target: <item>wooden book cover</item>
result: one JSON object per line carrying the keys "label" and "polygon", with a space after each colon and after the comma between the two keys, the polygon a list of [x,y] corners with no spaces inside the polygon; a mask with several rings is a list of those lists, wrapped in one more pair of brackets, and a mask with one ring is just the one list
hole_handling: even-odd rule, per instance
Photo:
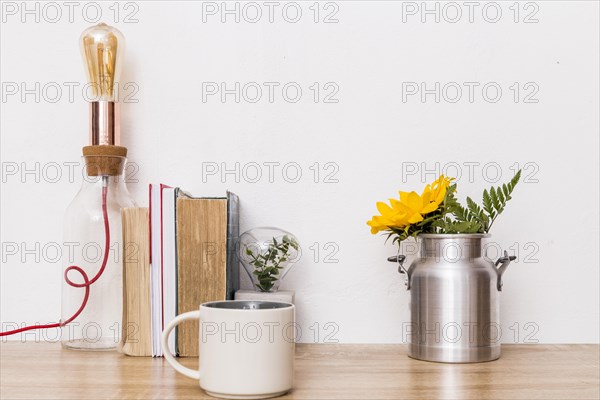
{"label": "wooden book cover", "polygon": [[121,350],[124,354],[132,356],[152,356],[152,345],[151,322],[149,244],[149,213],[147,208],[125,208],[121,210],[123,237],[123,312]]}
{"label": "wooden book cover", "polygon": [[[201,303],[212,301],[225,300],[227,295],[227,270],[226,266],[227,254],[227,198],[192,198],[181,196],[176,200],[177,269],[177,313],[179,314],[198,309]],[[198,356],[199,332],[199,325],[197,321],[186,321],[179,325],[177,332],[177,350],[179,356]]]}

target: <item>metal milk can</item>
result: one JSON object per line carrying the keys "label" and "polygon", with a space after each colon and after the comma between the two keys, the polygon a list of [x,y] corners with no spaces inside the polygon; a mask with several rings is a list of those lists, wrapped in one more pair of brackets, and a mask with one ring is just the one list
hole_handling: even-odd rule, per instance
{"label": "metal milk can", "polygon": [[465,363],[490,361],[499,358],[501,353],[500,344],[499,293],[502,289],[502,276],[508,266],[515,258],[506,252],[495,263],[485,260],[482,255],[482,239],[490,236],[485,234],[420,234],[418,238],[420,249],[420,257],[414,260],[408,269],[404,268],[405,255],[398,255],[387,260],[399,263],[399,272],[406,275],[406,285],[411,294],[410,301],[411,324],[405,331],[409,344],[408,356],[412,358],[429,361],[453,363]]}

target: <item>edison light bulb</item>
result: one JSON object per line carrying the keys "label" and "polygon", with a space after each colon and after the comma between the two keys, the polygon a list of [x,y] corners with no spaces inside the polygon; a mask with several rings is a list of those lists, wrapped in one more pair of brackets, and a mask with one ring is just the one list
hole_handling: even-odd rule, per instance
{"label": "edison light bulb", "polygon": [[118,84],[120,76],[121,62],[125,43],[124,38],[120,31],[103,23],[99,24],[89,28],[82,33],[80,40],[81,51],[84,58],[87,76],[95,99],[107,101],[115,101],[115,84]]}
{"label": "edison light bulb", "polygon": [[90,145],[119,145],[120,139],[118,99],[118,87],[125,42],[123,35],[116,28],[100,23],[84,31],[80,38],[80,45],[91,92],[94,100],[90,104]]}

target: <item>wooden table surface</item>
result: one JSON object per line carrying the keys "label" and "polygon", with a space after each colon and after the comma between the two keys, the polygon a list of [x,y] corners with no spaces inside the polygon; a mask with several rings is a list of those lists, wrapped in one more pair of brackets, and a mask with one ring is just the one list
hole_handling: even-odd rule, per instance
{"label": "wooden table surface", "polygon": [[[502,358],[494,362],[474,364],[439,364],[408,359],[405,345],[339,345],[299,344],[297,348],[297,357],[294,390],[280,399],[508,399],[600,399],[600,347],[596,345],[504,345]],[[27,399],[50,398],[56,399],[157,398],[197,399],[210,398],[198,387],[198,383],[177,373],[162,359],[126,357],[116,352],[84,352],[64,350],[57,343],[29,343],[8,342],[0,344],[0,399],[22,398]],[[185,359],[184,364],[193,367],[197,360]]]}

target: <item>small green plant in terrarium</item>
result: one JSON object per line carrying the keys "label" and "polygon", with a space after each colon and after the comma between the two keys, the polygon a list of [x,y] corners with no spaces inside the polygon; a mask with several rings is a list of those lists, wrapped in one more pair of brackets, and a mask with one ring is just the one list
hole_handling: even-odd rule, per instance
{"label": "small green plant in terrarium", "polygon": [[246,253],[251,259],[250,264],[255,267],[253,273],[258,281],[255,285],[261,291],[266,292],[271,291],[275,282],[279,279],[280,271],[285,267],[281,265],[290,259],[290,249],[298,250],[298,244],[296,240],[285,234],[279,243],[274,236],[269,244],[266,252],[262,253],[255,253],[249,248],[246,249]]}
{"label": "small green plant in terrarium", "polygon": [[255,290],[263,292],[276,292],[283,278],[291,268],[299,260],[300,248],[299,243],[295,236],[289,232],[277,228],[269,227],[253,228],[240,236],[240,260],[252,281]]}

